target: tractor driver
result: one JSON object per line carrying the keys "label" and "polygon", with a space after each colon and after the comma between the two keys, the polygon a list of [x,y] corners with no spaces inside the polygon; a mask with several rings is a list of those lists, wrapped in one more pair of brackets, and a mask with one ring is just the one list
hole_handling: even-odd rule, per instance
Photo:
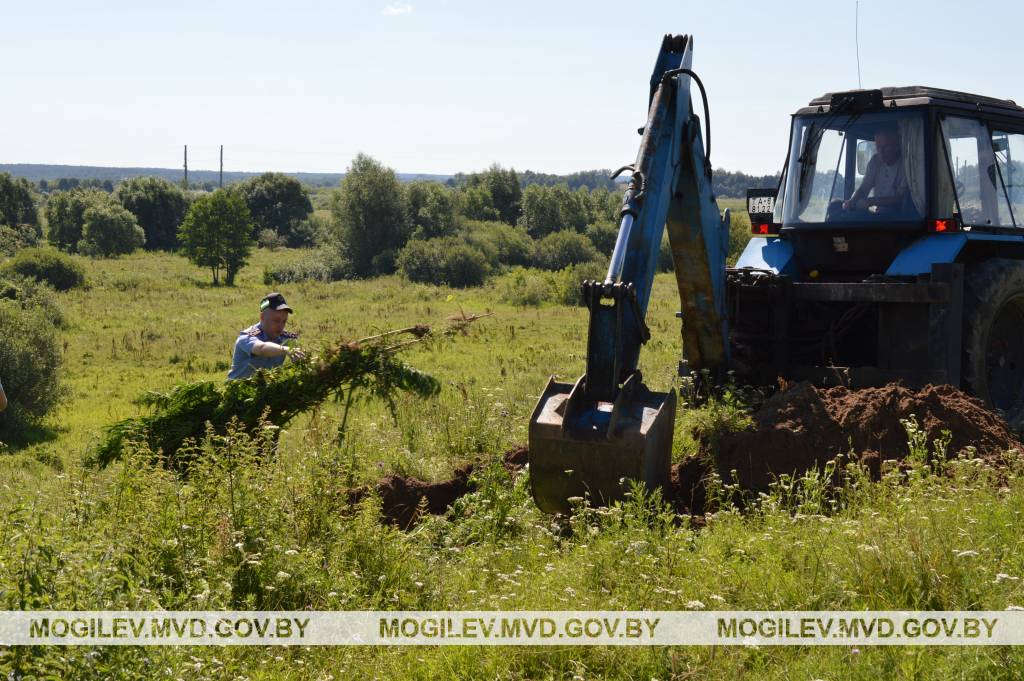
{"label": "tractor driver", "polygon": [[260,305],[259,322],[240,332],[234,346],[232,365],[227,380],[246,378],[252,375],[256,369],[268,369],[277,367],[283,364],[286,357],[290,357],[293,361],[305,359],[305,355],[299,348],[287,346],[288,342],[297,338],[296,334],[284,331],[289,314],[293,311],[279,292],[273,292],[264,297]]}
{"label": "tractor driver", "polygon": [[882,212],[895,212],[901,209],[908,195],[908,185],[902,162],[899,132],[895,125],[887,125],[877,130],[874,136],[876,152],[869,161],[862,183],[848,200],[841,203],[844,211],[865,211],[873,207]]}

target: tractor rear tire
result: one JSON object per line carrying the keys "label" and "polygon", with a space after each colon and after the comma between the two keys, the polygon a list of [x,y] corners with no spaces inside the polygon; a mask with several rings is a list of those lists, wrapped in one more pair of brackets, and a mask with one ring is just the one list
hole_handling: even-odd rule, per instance
{"label": "tractor rear tire", "polygon": [[1011,426],[1018,429],[1024,427],[1024,262],[1005,259],[992,259],[969,267],[964,290],[963,383],[967,390],[1001,413]]}

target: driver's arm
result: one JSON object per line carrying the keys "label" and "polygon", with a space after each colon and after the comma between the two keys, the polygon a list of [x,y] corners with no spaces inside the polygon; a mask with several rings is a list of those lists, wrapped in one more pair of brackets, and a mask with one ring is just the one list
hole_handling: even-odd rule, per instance
{"label": "driver's arm", "polygon": [[905,192],[901,190],[898,194],[890,196],[874,197],[866,201],[869,206],[887,207],[890,206],[897,206],[903,203],[905,196]]}
{"label": "driver's arm", "polygon": [[[868,206],[867,197],[874,187],[876,180],[878,168],[878,157],[876,153],[870,160],[863,180],[861,184],[854,192],[848,200],[843,203],[843,209],[849,209],[858,207],[865,208]],[[857,205],[863,203],[863,205]]]}

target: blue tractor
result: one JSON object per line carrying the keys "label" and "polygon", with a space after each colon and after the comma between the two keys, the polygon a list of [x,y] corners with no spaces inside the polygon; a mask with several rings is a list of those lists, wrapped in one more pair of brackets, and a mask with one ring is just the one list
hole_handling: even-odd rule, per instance
{"label": "blue tractor", "polygon": [[[649,337],[645,319],[662,235],[667,228],[681,302],[682,372],[731,371],[753,384],[772,384],[780,378],[859,387],[898,382],[911,387],[940,382],[963,388],[1002,413],[1013,426],[1024,424],[1024,123],[1024,109],[1009,101],[926,87],[899,87],[829,93],[813,100],[793,116],[788,157],[778,186],[747,192],[753,236],[734,267],[726,267],[730,216],[720,214],[712,191],[709,114],[703,86],[691,67],[693,41],[690,36],[665,36],[652,77],[648,118],[623,204],[619,236],[605,280],[583,282],[583,296],[590,315],[586,373],[572,385],[550,380],[535,409],[529,431],[531,482],[535,500],[542,511],[567,512],[576,496],[602,504],[622,497],[633,479],[655,488],[668,482],[676,395],[648,390],[637,367],[640,348]],[[690,95],[694,82],[702,92],[703,124],[693,111]]]}

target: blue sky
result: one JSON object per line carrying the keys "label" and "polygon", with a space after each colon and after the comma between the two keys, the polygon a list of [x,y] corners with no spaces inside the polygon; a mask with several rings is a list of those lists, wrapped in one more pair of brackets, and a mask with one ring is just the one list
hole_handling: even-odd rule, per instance
{"label": "blue sky", "polygon": [[[362,151],[403,172],[449,173],[483,168],[493,162],[522,169],[561,173],[632,162],[646,112],[647,83],[663,33],[689,33],[695,36],[694,67],[707,86],[711,104],[714,165],[719,168],[759,173],[776,172],[784,160],[790,113],[824,91],[857,87],[853,2],[557,2],[486,3],[457,0],[409,0],[405,2],[171,2],[31,3],[0,0],[0,87],[4,94],[0,133],[0,162],[177,167],[188,142],[191,168],[216,168],[218,144],[224,144],[228,170],[343,171],[355,154]],[[1024,102],[1024,2],[911,2],[864,0],[860,3],[860,54],[863,86],[920,84],[967,90]]]}

